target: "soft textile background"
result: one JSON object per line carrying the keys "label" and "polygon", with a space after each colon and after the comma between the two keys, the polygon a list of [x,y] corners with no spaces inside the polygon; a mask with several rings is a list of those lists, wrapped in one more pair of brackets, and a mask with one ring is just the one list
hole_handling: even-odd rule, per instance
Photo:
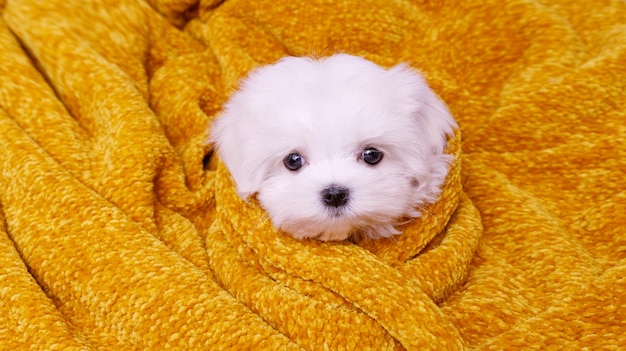
{"label": "soft textile background", "polygon": [[[546,0],[330,1],[156,0],[26,1],[0,0],[0,349],[82,350],[231,349],[284,350],[401,349],[618,349],[626,347],[626,4],[623,0],[584,1]],[[241,77],[252,68],[287,55],[327,55],[338,51],[361,55],[387,66],[404,61],[421,70],[460,122],[461,135],[451,140],[450,152],[458,156],[441,200],[422,218],[404,227],[404,234],[396,239],[355,244],[298,242],[276,232],[256,204],[242,202],[236,197],[228,174],[218,160],[208,158],[207,127]]]}

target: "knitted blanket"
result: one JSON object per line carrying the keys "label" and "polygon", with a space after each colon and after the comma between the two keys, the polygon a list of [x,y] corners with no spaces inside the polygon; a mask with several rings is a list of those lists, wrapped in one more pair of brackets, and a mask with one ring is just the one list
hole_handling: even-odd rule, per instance
{"label": "knitted blanket", "polygon": [[[95,0],[0,0],[0,350],[199,350],[212,349],[257,350],[505,350],[526,349],[613,350],[626,348],[626,2],[621,0],[587,1],[555,0],[403,0],[393,1]],[[387,67],[403,61],[422,71],[431,87],[448,105],[461,126],[447,148],[455,158],[440,199],[419,218],[400,227],[404,234],[389,239],[339,242],[298,241],[274,229],[259,203],[238,198],[229,174],[206,143],[210,123],[242,77],[253,68],[288,55],[328,55],[338,52],[360,55]]]}

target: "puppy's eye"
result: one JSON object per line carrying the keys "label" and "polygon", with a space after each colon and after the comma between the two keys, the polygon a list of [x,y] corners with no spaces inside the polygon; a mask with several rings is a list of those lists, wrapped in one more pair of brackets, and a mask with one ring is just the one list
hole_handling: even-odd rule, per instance
{"label": "puppy's eye", "polygon": [[364,149],[361,155],[361,159],[365,162],[371,165],[375,165],[381,161],[383,157],[383,153],[377,149],[371,147],[369,148]]}
{"label": "puppy's eye", "polygon": [[296,153],[291,153],[285,157],[283,161],[283,162],[285,166],[288,170],[295,171],[301,168],[304,164],[304,159],[300,154]]}

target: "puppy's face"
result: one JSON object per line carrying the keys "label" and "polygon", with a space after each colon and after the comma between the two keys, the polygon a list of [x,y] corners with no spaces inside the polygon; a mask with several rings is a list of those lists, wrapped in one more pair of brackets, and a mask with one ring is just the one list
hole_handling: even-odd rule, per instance
{"label": "puppy's face", "polygon": [[429,89],[420,75],[403,65],[386,70],[362,58],[346,55],[336,55],[325,59],[287,58],[254,71],[227,103],[223,113],[213,124],[210,141],[216,144],[217,152],[231,172],[241,197],[245,199],[255,194],[275,226],[298,238],[317,238],[321,240],[342,240],[354,235],[376,238],[397,234],[394,224],[403,218],[419,216],[419,209],[425,204],[436,200],[448,169],[449,156],[444,154],[446,139],[456,125],[445,106]]}

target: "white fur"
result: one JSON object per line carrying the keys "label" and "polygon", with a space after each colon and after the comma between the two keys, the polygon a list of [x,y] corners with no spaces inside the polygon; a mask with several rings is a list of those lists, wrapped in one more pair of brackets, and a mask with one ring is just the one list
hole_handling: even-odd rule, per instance
{"label": "white fur", "polygon": [[[239,194],[244,200],[255,193],[275,226],[298,238],[316,238],[322,240],[343,240],[355,235],[377,238],[399,234],[394,225],[403,218],[420,216],[419,207],[437,200],[452,156],[444,154],[446,136],[452,133],[456,123],[446,107],[429,88],[420,74],[403,64],[386,70],[363,58],[342,54],[337,55],[317,60],[299,57],[287,57],[274,64],[253,71],[227,103],[223,112],[213,124],[209,141],[215,144],[217,153],[231,172]],[[348,203],[340,209],[331,209],[322,202],[320,191],[333,184],[342,185],[350,190]],[[359,158],[364,147],[374,147],[384,152],[382,162],[370,166]],[[307,160],[301,169],[292,172],[283,165],[283,158],[296,150]]]}

